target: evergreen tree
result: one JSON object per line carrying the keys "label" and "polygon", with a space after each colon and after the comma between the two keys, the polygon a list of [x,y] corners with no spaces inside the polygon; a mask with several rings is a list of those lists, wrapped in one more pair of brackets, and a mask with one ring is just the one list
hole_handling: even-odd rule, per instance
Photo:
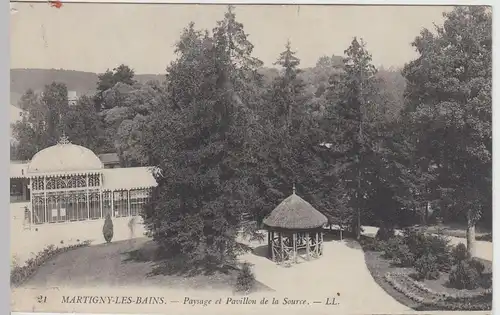
{"label": "evergreen tree", "polygon": [[316,189],[310,186],[311,177],[316,181],[314,159],[314,154],[310,149],[320,143],[311,138],[312,128],[312,118],[307,112],[307,106],[310,99],[304,92],[305,85],[300,76],[299,61],[291,47],[291,43],[287,42],[285,49],[279,56],[275,64],[281,67],[279,76],[275,78],[265,96],[266,105],[261,108],[259,112],[261,125],[266,132],[259,154],[259,170],[256,174],[256,179],[259,184],[259,201],[256,205],[255,215],[258,221],[262,220],[281,200],[291,194],[293,184],[297,184],[299,193],[310,201]]}
{"label": "evergreen tree", "polygon": [[331,153],[328,158],[331,165],[329,173],[339,179],[338,185],[344,189],[346,197],[349,201],[349,208],[355,211],[351,215],[351,222],[357,238],[360,238],[361,213],[368,208],[367,201],[368,195],[374,184],[374,172],[381,163],[381,158],[375,152],[382,139],[378,135],[376,116],[373,112],[377,93],[375,75],[377,70],[371,63],[371,55],[366,51],[364,42],[354,38],[349,48],[345,51],[346,57],[344,61],[344,72],[338,82],[333,82],[327,96],[328,106],[325,118],[326,142],[331,144]]}
{"label": "evergreen tree", "polygon": [[146,226],[152,236],[169,256],[182,257],[192,267],[212,268],[235,262],[237,253],[244,248],[237,239],[241,231],[251,231],[244,220],[246,211],[251,207],[255,193],[250,179],[253,160],[253,150],[258,143],[254,133],[254,118],[246,99],[239,95],[250,95],[245,83],[251,73],[256,72],[255,66],[261,64],[250,56],[253,47],[248,41],[240,23],[236,22],[234,13],[230,6],[224,19],[218,23],[211,36],[206,32],[196,31],[192,24],[185,29],[177,46],[179,57],[168,69],[168,86],[163,105],[152,121],[148,139],[149,147],[157,149],[149,151],[150,159],[161,171],[162,176],[158,177],[158,187],[154,190],[152,200],[144,215]]}

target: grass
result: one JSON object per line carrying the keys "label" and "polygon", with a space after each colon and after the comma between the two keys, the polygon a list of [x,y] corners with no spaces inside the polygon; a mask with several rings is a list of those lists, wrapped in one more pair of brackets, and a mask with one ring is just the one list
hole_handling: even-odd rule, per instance
{"label": "grass", "polygon": [[400,271],[404,271],[408,272],[408,268],[403,268],[395,267],[391,265],[390,261],[386,260],[381,257],[381,252],[373,251],[368,251],[364,250],[364,256],[366,265],[372,276],[375,282],[385,291],[396,300],[400,303],[412,309],[415,309],[419,307],[419,304],[406,296],[402,293],[393,288],[384,278],[385,274],[389,272]]}
{"label": "grass", "polygon": [[[162,262],[157,255],[156,244],[145,238],[116,242],[87,247],[60,254],[41,267],[32,278],[23,285],[27,287],[70,286],[83,287],[114,286],[120,287],[125,286],[166,287],[176,289],[213,289],[232,290],[238,273],[238,269],[231,267],[209,273],[198,273],[191,275],[184,273],[162,272]],[[255,291],[271,290],[257,281]]]}
{"label": "grass", "polygon": [[[436,234],[440,232],[444,235],[454,237],[462,238],[466,238],[466,226],[458,224],[445,224],[441,226],[436,225],[424,226],[420,226],[419,229],[424,232]],[[487,241],[492,242],[492,234],[490,230],[476,226],[476,240],[483,241]]]}

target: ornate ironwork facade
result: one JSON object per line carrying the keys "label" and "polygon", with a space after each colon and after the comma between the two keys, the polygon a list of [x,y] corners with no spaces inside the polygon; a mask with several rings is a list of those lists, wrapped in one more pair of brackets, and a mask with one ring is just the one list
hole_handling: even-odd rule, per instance
{"label": "ornate ironwork facade", "polygon": [[103,181],[102,174],[98,173],[90,173],[88,174],[72,174],[57,176],[37,176],[31,178],[31,185],[32,193],[31,197],[32,211],[32,223],[37,224],[89,220],[105,218],[108,214],[114,217],[123,217],[139,215],[146,203],[148,202],[151,188],[124,190],[105,190],[102,185]]}

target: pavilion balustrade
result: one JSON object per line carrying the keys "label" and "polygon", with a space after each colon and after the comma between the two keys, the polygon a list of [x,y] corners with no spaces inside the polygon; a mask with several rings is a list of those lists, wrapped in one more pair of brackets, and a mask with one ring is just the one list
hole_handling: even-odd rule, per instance
{"label": "pavilion balustrade", "polygon": [[323,234],[320,232],[309,232],[283,233],[271,231],[269,233],[270,258],[279,264],[293,262],[291,263],[296,263],[299,257],[309,260],[311,258],[317,258],[323,254]]}

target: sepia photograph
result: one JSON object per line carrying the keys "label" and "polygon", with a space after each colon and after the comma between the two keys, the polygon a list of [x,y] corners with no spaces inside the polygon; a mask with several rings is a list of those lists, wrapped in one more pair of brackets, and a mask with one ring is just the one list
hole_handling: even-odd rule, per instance
{"label": "sepia photograph", "polygon": [[493,268],[492,153],[492,7],[486,6],[293,5],[88,3],[52,2],[10,2],[10,267],[11,311],[16,312],[103,313],[144,314],[175,312],[186,314],[284,313],[289,314],[412,314],[417,312],[446,311],[492,313]]}

